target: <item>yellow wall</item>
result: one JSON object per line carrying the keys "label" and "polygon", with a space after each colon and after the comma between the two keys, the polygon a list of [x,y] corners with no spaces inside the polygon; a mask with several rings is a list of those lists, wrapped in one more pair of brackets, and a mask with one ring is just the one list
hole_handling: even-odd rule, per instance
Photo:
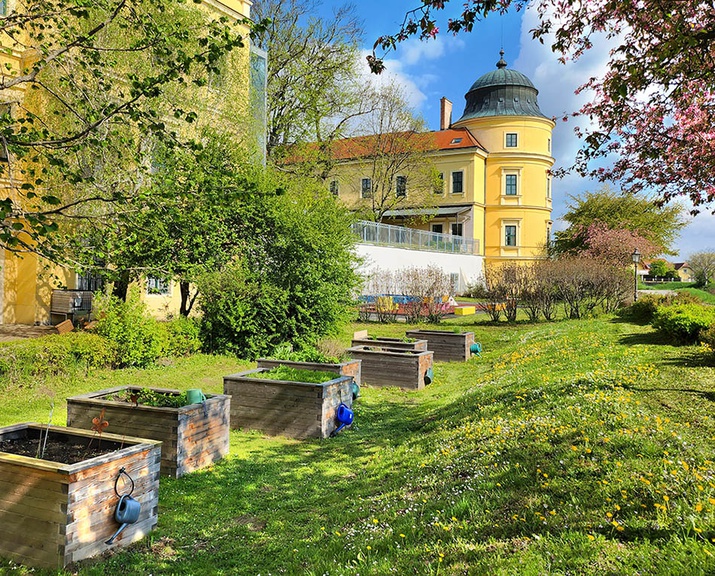
{"label": "yellow wall", "polygon": [[[518,261],[530,261],[543,255],[551,225],[550,169],[554,162],[551,152],[551,136],[554,122],[545,118],[516,116],[494,116],[465,120],[454,127],[467,127],[489,152],[486,164],[486,179],[485,254],[487,262]],[[516,226],[516,247],[506,246],[506,226]],[[506,194],[506,175],[516,175],[517,195]],[[506,147],[506,137],[508,133],[517,135],[517,146]]]}

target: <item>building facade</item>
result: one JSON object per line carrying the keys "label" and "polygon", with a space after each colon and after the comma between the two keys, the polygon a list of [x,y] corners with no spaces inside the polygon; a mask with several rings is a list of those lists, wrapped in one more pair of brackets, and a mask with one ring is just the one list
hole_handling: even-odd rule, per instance
{"label": "building facade", "polygon": [[[210,76],[206,86],[194,86],[189,82],[168,86],[163,95],[166,100],[185,101],[197,112],[196,126],[215,125],[241,133],[246,129],[246,118],[254,118],[265,127],[265,109],[251,116],[249,109],[252,104],[251,85],[265,101],[265,53],[252,49],[246,40],[244,49],[234,51],[223,61],[224,73]],[[41,324],[50,322],[52,293],[59,288],[83,290],[95,290],[101,287],[94,276],[83,276],[44,260],[31,251],[12,251],[0,247],[0,323]],[[3,65],[3,79],[15,77],[29,68],[38,49],[30,38],[5,34],[1,41],[3,50],[0,61]],[[181,297],[178,288],[165,278],[148,277],[142,280],[140,287],[143,299],[155,314],[177,314]],[[194,10],[238,22],[250,17],[251,2],[247,0],[203,0]],[[42,108],[42,99],[32,98],[27,82],[8,88],[4,83],[0,93],[0,114],[14,108],[32,112]],[[0,175],[0,196],[19,202],[15,191],[22,180],[21,172],[10,164]],[[5,16],[21,9],[21,5],[13,0],[0,1],[0,15]],[[247,38],[248,29],[241,23],[242,35]],[[250,134],[260,134],[260,128],[255,128]],[[260,140],[255,147],[259,150],[263,144]]]}
{"label": "building facade", "polygon": [[[415,182],[409,166],[395,176],[392,189],[393,207],[380,215],[383,223],[410,227],[469,240],[488,265],[506,262],[528,262],[543,257],[551,232],[552,192],[550,170],[554,163],[551,153],[552,130],[556,124],[540,111],[537,100],[538,90],[526,76],[508,68],[502,50],[496,69],[481,76],[467,92],[464,113],[456,122],[451,121],[452,104],[442,98],[440,130],[429,133],[422,164],[430,163],[436,175],[434,183]],[[350,208],[358,211],[370,206],[373,184],[370,180],[371,159],[357,139],[338,142],[335,148],[338,162],[332,176],[331,189]]]}

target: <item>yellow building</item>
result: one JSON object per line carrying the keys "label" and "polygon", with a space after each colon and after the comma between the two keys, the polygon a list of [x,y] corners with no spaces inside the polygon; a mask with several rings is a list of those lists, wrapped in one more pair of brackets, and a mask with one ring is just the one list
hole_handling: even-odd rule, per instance
{"label": "yellow building", "polygon": [[[423,164],[430,161],[442,185],[432,186],[429,199],[425,194],[425,184],[412,186],[413,179],[409,168],[394,176],[393,208],[384,212],[381,222],[412,227],[473,241],[476,253],[485,257],[487,264],[511,261],[530,261],[542,257],[550,235],[552,202],[550,170],[554,162],[551,152],[551,138],[555,123],[540,111],[537,101],[538,90],[526,76],[507,67],[502,50],[496,69],[481,76],[467,92],[464,113],[455,123],[451,122],[451,102],[442,98],[440,130],[430,133]],[[369,207],[373,183],[369,180],[371,161],[361,143],[366,137],[340,141],[334,150],[339,161],[332,178],[331,188],[352,210]]]}
{"label": "yellow building", "polygon": [[[51,320],[50,310],[52,293],[58,287],[81,290],[95,290],[97,286],[95,278],[81,276],[69,270],[60,268],[28,251],[17,253],[0,247],[0,323],[34,324],[47,323]],[[250,69],[265,68],[265,54],[259,50],[249,49],[247,41],[246,48],[231,56],[224,64],[229,69],[225,75],[210,78],[208,86],[191,89],[190,97],[183,87],[168,87],[164,94],[166,100],[188,98],[200,112],[197,125],[220,124],[226,129],[228,116],[237,122],[239,132],[241,125],[239,119],[248,117]],[[0,91],[0,113],[9,112],[25,108],[32,110],[41,106],[26,89],[27,84],[19,84],[13,88],[4,88],[4,82],[27,68],[36,52],[27,38],[18,37],[16,42],[11,42],[12,36],[6,33],[0,41],[3,49],[0,59],[3,87]],[[167,312],[176,314],[179,308],[180,296],[178,287],[162,278],[147,278],[141,285],[142,296],[149,308],[159,315]],[[198,9],[236,21],[250,17],[251,2],[247,0],[203,0]],[[14,191],[22,180],[17,169],[10,175],[6,169],[0,176],[1,197],[18,201]],[[22,6],[14,0],[2,0],[0,4],[0,16],[6,16]]]}

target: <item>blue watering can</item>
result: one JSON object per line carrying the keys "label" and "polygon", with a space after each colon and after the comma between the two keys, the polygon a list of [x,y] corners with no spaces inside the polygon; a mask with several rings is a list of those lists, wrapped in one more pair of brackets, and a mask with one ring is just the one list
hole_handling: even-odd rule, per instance
{"label": "blue watering can", "polygon": [[354,417],[354,413],[346,404],[342,403],[338,406],[336,417],[337,420],[341,425],[332,432],[331,436],[334,436],[342,430],[346,426],[352,424]]}
{"label": "blue watering can", "polygon": [[136,523],[138,521],[141,511],[141,503],[131,496],[134,489],[134,482],[122,467],[115,482],[115,492],[119,496],[117,489],[117,483],[122,474],[126,475],[131,480],[131,489],[129,493],[121,496],[115,510],[114,517],[116,522],[121,525],[112,536],[105,543],[109,545],[113,544],[115,540],[128,525]]}
{"label": "blue watering can", "polygon": [[476,342],[470,345],[470,352],[480,357],[481,357],[482,347],[481,343],[477,342]]}

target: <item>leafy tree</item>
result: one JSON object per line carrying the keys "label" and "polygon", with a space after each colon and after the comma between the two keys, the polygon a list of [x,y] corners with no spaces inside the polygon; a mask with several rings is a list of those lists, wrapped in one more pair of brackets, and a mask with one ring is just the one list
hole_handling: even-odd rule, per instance
{"label": "leafy tree", "polygon": [[[434,190],[437,183],[437,174],[429,155],[435,146],[432,134],[426,130],[424,122],[412,113],[400,88],[393,84],[374,91],[375,110],[363,118],[358,131],[366,135],[335,143],[336,155],[358,160],[358,172],[352,180],[361,186],[356,195],[357,201],[351,208],[357,210],[362,217],[379,222],[383,219],[387,211],[401,207],[434,206]],[[369,190],[362,189],[362,176],[369,176]]]}
{"label": "leafy tree", "polygon": [[[563,218],[569,225],[567,229],[555,233],[554,249],[556,253],[576,254],[591,249],[594,256],[598,253],[614,252],[607,246],[614,248],[618,253],[636,248],[646,257],[664,253],[672,253],[672,244],[686,223],[683,207],[677,203],[666,206],[660,206],[644,196],[618,194],[609,188],[605,187],[596,192],[587,192],[581,197],[572,197]],[[610,239],[602,235],[610,230]],[[624,231],[619,234],[614,231]]]}
{"label": "leafy tree", "polygon": [[701,286],[706,286],[710,284],[715,274],[715,252],[709,251],[702,251],[692,254],[688,259],[688,264],[692,271],[697,284]]}
{"label": "leafy tree", "polygon": [[[328,160],[329,143],[342,136],[352,120],[365,112],[365,82],[358,79],[357,66],[359,60],[357,47],[361,34],[361,25],[355,15],[354,6],[347,5],[337,9],[328,21],[314,15],[321,2],[317,0],[257,0],[252,7],[252,13],[258,19],[269,18],[271,23],[256,33],[256,42],[268,52],[268,125],[267,150],[270,157],[280,159],[287,147],[309,142],[319,144],[311,148],[319,176],[326,177],[321,162]],[[301,157],[306,158],[308,150],[301,150]],[[290,154],[296,154],[293,147]]]}
{"label": "leafy tree", "polygon": [[353,292],[359,281],[354,268],[353,237],[349,228],[350,216],[323,188],[309,181],[276,182],[288,188],[286,194],[254,196],[244,213],[244,225],[240,231],[242,250],[224,269],[204,275],[199,281],[199,301],[203,312],[202,333],[205,344],[211,351],[229,352],[248,358],[270,353],[276,346],[288,342],[301,346],[314,344],[352,315]]}
{"label": "leafy tree", "polygon": [[[231,135],[205,128],[200,142],[189,148],[157,144],[153,152],[154,169],[148,189],[134,209],[115,216],[109,227],[80,227],[78,235],[84,267],[101,273],[114,283],[115,295],[124,300],[128,283],[148,274],[178,281],[181,294],[180,314],[186,316],[190,313],[197,294],[191,287],[198,277],[209,270],[219,269],[234,257],[242,245],[239,235],[244,220],[243,214],[253,194],[261,194],[264,176],[258,168],[246,162],[247,153],[242,150]],[[99,254],[103,265],[99,269],[93,264]]]}
{"label": "leafy tree", "polygon": [[673,267],[666,261],[662,259],[657,259],[650,262],[649,267],[650,275],[656,277],[663,278],[669,275],[669,272],[673,270]]}
{"label": "leafy tree", "polygon": [[[575,167],[580,174],[618,182],[629,192],[655,190],[663,202],[685,195],[696,206],[712,203],[715,199],[715,53],[712,49],[715,25],[715,11],[712,4],[694,0],[667,2],[660,0],[589,2],[577,0],[471,0],[464,3],[461,15],[449,20],[446,28],[451,32],[472,31],[477,23],[491,14],[533,5],[542,22],[531,34],[541,42],[550,39],[561,60],[577,59],[593,45],[595,35],[599,33],[616,42],[604,75],[590,79],[581,89],[592,89],[594,96],[578,113],[589,118],[597,126],[582,134],[584,142]],[[439,33],[436,13],[448,7],[450,0],[423,0],[418,7],[408,12],[402,25],[395,34],[379,37],[368,60],[373,71],[380,72],[385,64],[375,51],[396,49],[397,43],[415,35],[428,40]],[[593,167],[593,161],[616,154],[615,162],[609,167]]]}
{"label": "leafy tree", "polygon": [[[124,209],[128,198],[141,190],[141,167],[145,164],[142,134],[169,141],[178,139],[178,123],[197,120],[196,98],[173,98],[173,86],[204,86],[210,74],[218,74],[225,55],[244,43],[237,27],[188,3],[168,0],[99,0],[89,3],[82,0],[17,0],[14,11],[0,22],[5,44],[23,57],[9,59],[7,72],[0,80],[0,96],[6,104],[0,118],[0,148],[7,159],[0,169],[10,184],[0,204],[0,245],[14,251],[30,251],[58,259],[63,248],[54,235],[60,225]],[[171,128],[165,119],[175,119]]]}

